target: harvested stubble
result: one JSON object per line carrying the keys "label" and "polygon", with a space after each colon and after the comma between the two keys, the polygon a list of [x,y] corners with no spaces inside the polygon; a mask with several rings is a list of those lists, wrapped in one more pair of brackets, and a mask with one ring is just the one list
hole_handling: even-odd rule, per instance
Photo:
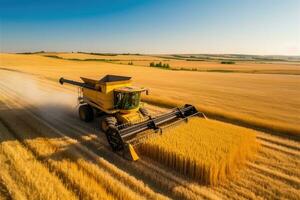
{"label": "harvested stubble", "polygon": [[233,175],[237,168],[239,168],[243,164],[245,160],[251,158],[256,152],[258,145],[256,141],[256,136],[255,131],[248,129],[211,120],[207,120],[198,118],[193,118],[186,124],[182,124],[168,130],[160,137],[151,138],[145,143],[139,146],[140,153],[168,166],[183,174],[195,179],[203,184],[215,185],[228,177]]}

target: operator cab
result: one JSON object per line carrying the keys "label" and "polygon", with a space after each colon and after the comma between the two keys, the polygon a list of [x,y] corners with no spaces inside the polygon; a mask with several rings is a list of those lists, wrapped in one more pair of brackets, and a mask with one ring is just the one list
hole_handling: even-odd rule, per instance
{"label": "operator cab", "polygon": [[144,88],[133,87],[131,86],[129,87],[125,87],[119,88],[114,90],[114,108],[116,109],[125,110],[129,110],[138,108],[141,98],[141,93],[145,91],[146,91],[146,94],[148,94],[148,90]]}

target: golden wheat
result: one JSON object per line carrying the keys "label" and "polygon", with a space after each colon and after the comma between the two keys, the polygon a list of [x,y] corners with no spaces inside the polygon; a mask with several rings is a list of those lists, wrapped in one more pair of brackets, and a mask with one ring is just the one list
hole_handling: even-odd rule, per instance
{"label": "golden wheat", "polygon": [[[263,146],[255,157],[255,162],[247,162],[247,166],[237,174],[233,168],[234,179],[223,181],[216,187],[206,187],[177,174],[148,159],[141,159],[137,162],[131,163],[111,153],[110,149],[102,148],[102,139],[94,141],[92,146],[82,145],[72,138],[79,134],[83,144],[89,139],[84,130],[91,125],[85,125],[72,117],[61,116],[54,113],[50,113],[56,120],[44,121],[44,125],[34,117],[23,112],[28,109],[39,117],[40,113],[30,109],[28,102],[32,105],[37,105],[37,99],[32,99],[22,93],[27,92],[21,86],[32,79],[36,80],[39,88],[54,93],[58,91],[76,94],[76,87],[70,90],[60,86],[57,82],[58,76],[66,76],[73,79],[81,75],[98,78],[105,73],[123,74],[133,76],[137,82],[153,89],[151,97],[162,93],[170,98],[181,100],[180,104],[176,101],[171,101],[164,99],[151,99],[158,103],[172,107],[180,105],[188,100],[200,108],[200,103],[206,107],[206,102],[211,102],[220,107],[226,106],[224,110],[246,112],[257,114],[256,109],[262,113],[262,117],[273,116],[277,119],[271,122],[277,126],[279,119],[291,113],[285,122],[297,122],[297,118],[292,118],[298,111],[297,102],[287,98],[286,104],[279,99],[281,94],[265,88],[258,91],[268,94],[272,92],[274,97],[261,101],[253,99],[255,92],[255,81],[260,81],[254,77],[236,87],[222,77],[228,77],[234,82],[240,81],[239,76],[227,74],[214,75],[190,72],[185,73],[138,67],[134,71],[132,66],[118,65],[98,62],[78,62],[47,58],[37,55],[33,56],[15,55],[11,54],[9,59],[3,59],[0,54],[0,67],[6,67],[10,70],[18,70],[49,77],[56,82],[34,76],[1,70],[0,93],[0,118],[17,131],[8,138],[3,138],[3,129],[0,122],[0,200],[5,193],[14,199],[40,199],[63,198],[68,199],[75,198],[131,198],[135,199],[137,195],[147,199],[167,198],[176,199],[215,199],[266,198],[299,199],[299,159],[298,142],[279,138],[259,132],[258,136],[263,139]],[[280,86],[290,89],[283,96],[298,95],[293,90],[297,83],[287,76],[279,76],[283,79],[273,86],[284,92]],[[275,116],[272,110],[259,106],[262,101],[266,107],[273,101],[272,107],[280,103],[282,112]],[[228,87],[235,92],[232,98],[224,93],[221,98],[222,102],[215,102],[220,91],[229,91]],[[216,123],[210,127],[216,131],[222,133],[220,126]],[[221,80],[218,88],[214,88],[210,85],[216,85],[212,80]],[[243,96],[253,100],[252,103],[241,101]],[[240,101],[238,105],[233,107],[228,100],[233,98],[233,103]],[[153,72],[157,77],[145,76],[145,72]],[[251,93],[241,90],[241,87],[252,88]],[[254,105],[241,110],[238,106]],[[96,150],[95,145],[101,145],[97,150],[97,154],[92,153]],[[6,186],[2,194],[1,184]],[[31,176],[29,172],[34,172],[37,176]],[[47,129],[46,124],[55,126]],[[62,135],[58,136],[56,131],[61,131]],[[17,107],[13,102],[23,105]],[[171,134],[178,129],[169,130]],[[22,146],[24,153],[20,149],[17,145]],[[116,185],[115,191],[110,185]],[[202,110],[207,111],[215,111],[214,109]],[[178,79],[176,83],[171,78]],[[234,166],[239,169],[239,163]],[[18,137],[20,142],[12,136]],[[277,74],[274,79],[278,80]]]}
{"label": "golden wheat", "polygon": [[[159,97],[154,102],[161,101],[162,96],[180,103],[189,103],[195,105],[201,105],[202,110],[212,113],[216,113],[221,117],[228,118],[231,120],[238,120],[249,125],[253,125],[280,132],[296,135],[300,133],[299,119],[300,103],[299,99],[300,95],[299,89],[300,80],[297,76],[277,75],[262,75],[231,73],[215,73],[205,72],[199,73],[195,72],[163,70],[149,67],[137,67],[101,62],[89,62],[71,61],[60,59],[48,58],[41,55],[30,55],[0,54],[1,67],[11,70],[18,70],[24,72],[31,73],[43,76],[49,79],[57,81],[61,76],[72,79],[80,80],[79,76],[84,76],[98,79],[107,73],[123,75],[132,77],[136,84],[150,88],[152,97]],[[148,75],[153,73],[153,77]]]}
{"label": "golden wheat", "polygon": [[207,120],[198,118],[189,119],[189,124],[183,124],[170,130],[166,130],[164,136],[152,138],[144,144],[140,145],[139,150],[142,154],[146,155],[168,166],[173,168],[183,174],[196,179],[203,183],[214,185],[232,174],[245,160],[253,155],[257,149],[256,136],[255,131],[211,120]]}
{"label": "golden wheat", "polygon": [[4,141],[0,143],[0,167],[1,171],[0,176],[0,180],[2,180],[4,185],[8,188],[10,196],[14,199],[77,199],[72,191],[67,190],[67,189],[58,178],[45,167],[40,161],[36,160],[33,154],[22,146],[22,144],[13,138],[5,127],[0,123],[0,141]]}

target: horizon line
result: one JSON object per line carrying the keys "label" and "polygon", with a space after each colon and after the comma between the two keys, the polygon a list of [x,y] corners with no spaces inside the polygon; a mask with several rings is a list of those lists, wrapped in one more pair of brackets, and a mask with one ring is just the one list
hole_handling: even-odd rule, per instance
{"label": "horizon line", "polygon": [[124,54],[135,55],[239,55],[260,56],[276,56],[295,57],[300,57],[300,54],[258,54],[238,53],[140,53],[136,52],[132,53],[128,52],[96,52],[90,51],[92,52],[84,51],[46,51],[40,50],[42,51],[13,51],[0,51],[0,53],[17,54],[30,54],[49,53],[77,53],[96,54],[121,54],[126,55]]}

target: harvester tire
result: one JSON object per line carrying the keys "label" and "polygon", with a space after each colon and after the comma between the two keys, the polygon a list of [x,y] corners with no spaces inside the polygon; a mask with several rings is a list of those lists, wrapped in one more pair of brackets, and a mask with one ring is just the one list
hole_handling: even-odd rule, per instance
{"label": "harvester tire", "polygon": [[108,142],[112,149],[112,150],[116,152],[122,150],[123,146],[122,143],[122,139],[118,136],[116,134],[116,127],[109,127],[107,131],[105,132]]}
{"label": "harvester tire", "polygon": [[86,104],[82,105],[79,108],[79,117],[82,121],[89,122],[93,121],[94,117],[93,109],[90,105]]}
{"label": "harvester tire", "polygon": [[149,115],[149,113],[147,109],[143,108],[139,108],[139,110],[144,117],[150,116]]}
{"label": "harvester tire", "polygon": [[109,128],[115,128],[117,124],[117,119],[115,117],[111,116],[106,116],[108,117],[103,117],[100,121],[100,126],[102,130],[102,131],[106,133]]}

